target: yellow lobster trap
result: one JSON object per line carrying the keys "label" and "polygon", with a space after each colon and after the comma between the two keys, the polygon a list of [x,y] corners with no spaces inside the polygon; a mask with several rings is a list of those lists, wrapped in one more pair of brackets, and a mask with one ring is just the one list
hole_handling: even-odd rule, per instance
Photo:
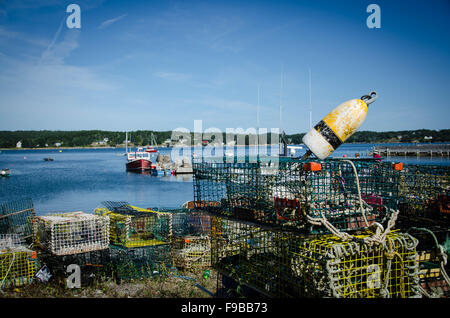
{"label": "yellow lobster trap", "polygon": [[368,233],[354,236],[354,240],[346,241],[333,235],[306,236],[284,231],[274,231],[269,228],[263,228],[255,225],[217,217],[212,222],[212,265],[221,273],[229,276],[241,286],[249,287],[264,295],[271,297],[315,297],[354,298],[399,298],[420,297],[419,288],[419,276],[416,247],[418,240],[408,234],[393,232],[387,234],[382,244],[368,244],[365,240],[374,234]]}
{"label": "yellow lobster trap", "polygon": [[126,247],[138,247],[158,245],[163,244],[167,244],[170,240],[172,233],[171,213],[160,212],[141,208],[129,205],[127,202],[120,202],[106,201],[101,203],[105,206],[97,208],[94,212],[96,215],[109,216],[109,239],[111,244]]}
{"label": "yellow lobster trap", "polygon": [[33,279],[37,268],[36,259],[36,252],[20,245],[20,241],[15,238],[11,235],[0,235],[0,288],[4,288],[14,286],[19,286],[30,283]]}

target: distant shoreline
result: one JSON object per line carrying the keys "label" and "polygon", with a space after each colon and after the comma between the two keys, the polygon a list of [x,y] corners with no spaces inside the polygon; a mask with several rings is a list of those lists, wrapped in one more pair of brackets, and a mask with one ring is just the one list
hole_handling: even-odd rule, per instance
{"label": "distant shoreline", "polygon": [[[27,148],[0,148],[1,151],[6,150],[60,150],[81,149],[125,149],[125,147],[116,147],[110,146],[96,147],[86,146],[82,147],[78,146],[76,147],[49,147]],[[373,143],[361,142],[355,142],[351,143],[344,143],[347,144],[352,144],[356,145],[361,144],[370,144],[374,145],[387,144],[441,144],[450,144],[450,142],[439,142],[433,143],[423,142],[419,143],[405,142],[377,142]],[[168,147],[161,145],[157,145],[156,148],[173,148],[172,146]],[[242,147],[242,145],[233,145],[236,147]],[[297,144],[288,144],[291,145],[299,145]],[[222,146],[227,147],[227,144]],[[266,144],[267,146],[271,144]],[[259,146],[264,146],[263,144]],[[137,147],[142,147],[141,145]],[[303,144],[299,144],[303,146]],[[129,148],[135,148],[134,147]],[[195,146],[190,146],[193,147]],[[233,146],[228,146],[231,147]]]}

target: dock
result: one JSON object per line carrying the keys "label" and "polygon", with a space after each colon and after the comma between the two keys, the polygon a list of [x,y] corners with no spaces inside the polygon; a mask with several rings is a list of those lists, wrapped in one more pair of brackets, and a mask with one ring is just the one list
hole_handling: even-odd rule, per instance
{"label": "dock", "polygon": [[373,147],[372,151],[373,153],[377,152],[379,154],[383,156],[405,156],[428,157],[449,157],[450,153],[450,144],[426,144],[406,145],[398,144],[400,145],[388,146],[377,146]]}

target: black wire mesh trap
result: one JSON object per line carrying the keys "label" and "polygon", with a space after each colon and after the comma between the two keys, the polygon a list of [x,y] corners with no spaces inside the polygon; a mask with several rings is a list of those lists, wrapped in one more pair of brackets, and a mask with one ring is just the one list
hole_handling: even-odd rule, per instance
{"label": "black wire mesh trap", "polygon": [[242,220],[246,220],[265,225],[280,226],[286,229],[315,234],[328,233],[329,229],[325,225],[330,225],[341,231],[348,231],[364,229],[375,222],[385,222],[398,207],[399,195],[398,191],[401,165],[370,160],[340,160],[336,159],[318,160],[301,160],[280,158],[275,162],[271,161],[222,163],[218,162],[194,162],[194,199],[196,209],[206,211],[218,215],[229,216]]}
{"label": "black wire mesh trap", "polygon": [[387,235],[384,244],[370,246],[361,241],[371,233],[358,235],[359,241],[343,241],[334,235],[323,235],[307,236],[285,231],[275,231],[269,228],[263,228],[253,224],[219,217],[212,217],[212,264],[217,271],[231,278],[241,286],[247,286],[256,291],[269,297],[336,297],[340,298],[419,297],[418,284],[419,284],[417,255],[416,250],[417,240],[408,234],[391,232]]}
{"label": "black wire mesh trap", "polygon": [[400,197],[400,201],[399,208],[402,215],[409,217],[420,217],[429,218],[440,221],[448,225],[450,217],[450,166],[418,165],[405,165],[401,174],[399,191]]}
{"label": "black wire mesh trap", "polygon": [[32,222],[33,218],[35,215],[34,207],[32,199],[28,198],[6,202],[0,204],[0,233],[5,234],[9,233],[12,234],[18,234],[27,240],[32,238],[33,231]]}
{"label": "black wire mesh trap", "polygon": [[450,269],[450,265],[447,259],[450,252],[450,228],[437,225],[431,225],[427,224],[426,226],[410,227],[408,232],[419,240],[417,248],[419,264],[419,274],[421,290],[422,294],[426,297],[441,298],[439,297],[448,298],[450,295],[450,279],[448,275]]}
{"label": "black wire mesh trap", "polygon": [[109,249],[102,249],[104,250],[99,250],[82,253],[57,256],[45,250],[38,250],[39,267],[41,268],[45,266],[48,270],[51,276],[49,278],[53,280],[57,279],[65,281],[65,279],[74,271],[68,267],[73,264],[79,266],[80,270],[81,287],[88,286],[103,278],[110,277],[112,274],[112,269],[110,265],[110,253]]}
{"label": "black wire mesh trap", "polygon": [[111,269],[113,277],[120,280],[126,280],[143,278],[158,275],[162,275],[167,274],[172,267],[171,251],[170,244],[159,244],[159,245],[135,247],[127,248],[127,247],[111,245],[109,249],[110,253],[110,262],[109,266]]}

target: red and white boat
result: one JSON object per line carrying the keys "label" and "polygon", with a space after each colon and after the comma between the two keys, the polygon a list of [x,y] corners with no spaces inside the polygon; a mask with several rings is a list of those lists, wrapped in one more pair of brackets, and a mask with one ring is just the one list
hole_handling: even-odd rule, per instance
{"label": "red and white boat", "polygon": [[127,158],[126,169],[129,171],[148,171],[152,169],[152,163],[150,157],[150,153],[145,151],[142,147],[138,147],[135,152],[127,152]]}
{"label": "red and white boat", "polygon": [[146,146],[145,151],[146,152],[153,153],[159,151],[153,146]]}

